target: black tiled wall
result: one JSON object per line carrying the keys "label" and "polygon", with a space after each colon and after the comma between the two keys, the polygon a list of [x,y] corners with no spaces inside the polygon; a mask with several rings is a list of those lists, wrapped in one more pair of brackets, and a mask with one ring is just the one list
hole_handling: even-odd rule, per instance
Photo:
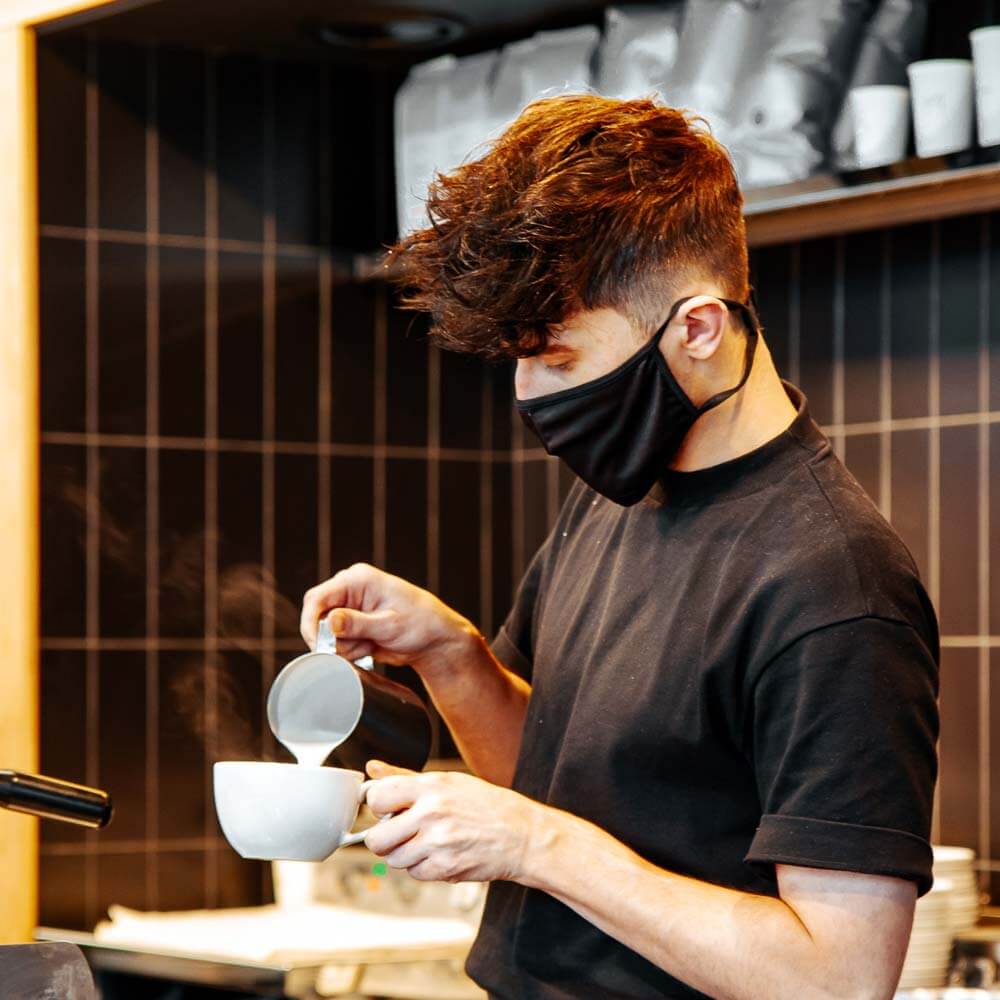
{"label": "black tiled wall", "polygon": [[[144,908],[200,907],[265,901],[270,890],[265,866],[239,860],[221,837],[211,805],[210,763],[217,758],[278,755],[264,719],[263,700],[276,668],[302,650],[296,621],[304,589],[354,561],[370,560],[436,591],[490,632],[509,605],[513,584],[510,371],[444,358],[421,338],[422,326],[396,310],[385,285],[346,280],[339,250],[372,249],[392,237],[387,103],[394,81],[312,64],[49,38],[39,50],[42,363],[42,767],[45,772],[107,787],[118,805],[112,826],[98,834],[42,825],[41,922],[91,928],[113,901]],[[455,754],[447,732],[439,727],[436,755]]]}
{"label": "black tiled wall", "polygon": [[[211,806],[209,763],[218,757],[274,753],[261,713],[274,668],[300,649],[294,619],[303,588],[339,567],[364,558],[428,586],[490,631],[501,621],[520,573],[552,522],[569,479],[511,419],[509,371],[434,352],[410,336],[384,285],[343,282],[332,247],[367,250],[392,238],[390,102],[395,80],[311,65],[47,39],[39,52],[42,300],[42,767],[51,774],[110,787],[120,807],[113,827],[97,835],[51,824],[42,827],[41,921],[68,927],[91,927],[111,902],[163,909],[247,903],[269,898],[267,871],[239,859],[221,839]],[[751,259],[768,340],[782,374],[802,385],[840,453],[910,546],[940,608],[943,633],[941,779],[934,837],[978,850],[985,888],[1000,899],[1000,796],[990,794],[999,744],[995,648],[1000,645],[1000,588],[990,583],[999,555],[1000,490],[990,489],[999,462],[1000,334],[1000,222],[987,215],[757,250]],[[963,55],[967,28],[993,19],[990,4],[934,9],[929,54]]]}

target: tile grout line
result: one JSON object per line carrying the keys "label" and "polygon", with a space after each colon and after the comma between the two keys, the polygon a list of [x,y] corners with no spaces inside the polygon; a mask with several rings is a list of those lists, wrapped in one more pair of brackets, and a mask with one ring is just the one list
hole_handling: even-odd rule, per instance
{"label": "tile grout line", "polygon": [[[86,380],[85,423],[88,433],[98,432],[99,350],[99,272],[98,242],[91,234],[85,242],[85,302]],[[99,560],[100,556],[99,451],[96,444],[89,443],[86,456],[86,629],[88,637],[98,637],[100,630]],[[90,36],[86,43],[85,128],[85,214],[88,225],[96,226],[99,213],[99,154],[98,53],[96,40]],[[93,786],[99,785],[99,747],[100,713],[99,662],[97,650],[88,650],[85,660],[85,703],[86,707],[85,764],[86,783]],[[85,908],[88,924],[93,926],[98,918],[98,876],[96,859],[89,857],[85,867]],[[88,830],[84,836],[89,845],[96,840],[96,832]]]}
{"label": "tile grout line", "polygon": [[796,242],[789,247],[789,313],[788,318],[789,340],[789,380],[797,386],[800,381],[801,347],[800,327],[801,319],[801,291],[800,287],[801,269],[801,244]]}
{"label": "tile grout line", "polygon": [[427,479],[427,588],[436,595],[440,589],[440,505],[441,475],[440,452],[441,422],[441,351],[428,343],[427,424],[428,455],[426,465]]}
{"label": "tile grout line", "polygon": [[[85,446],[91,444],[101,447],[144,448],[206,452],[264,453],[337,457],[389,458],[409,458],[427,460],[431,457],[430,449],[423,446],[399,445],[375,445],[246,439],[220,439],[128,434],[66,432],[51,431],[42,433],[42,444]],[[504,464],[520,460],[536,460],[546,456],[541,447],[512,458],[509,451],[497,450],[485,456],[479,449],[439,448],[436,453],[441,460],[479,462],[483,460]],[[1000,412],[995,418],[1000,421]]]}
{"label": "tile grout line", "polygon": [[[511,472],[511,497],[512,563],[512,581],[515,589],[525,570],[525,537],[524,484],[525,480],[523,462],[512,461]],[[512,454],[524,445],[524,425],[512,406],[509,416],[511,424],[511,448]],[[544,455],[544,449],[538,449]]]}
{"label": "tile grout line", "polygon": [[[328,578],[332,573],[331,530],[332,481],[331,463],[323,449],[329,447],[332,434],[332,269],[328,256],[320,257],[318,268],[319,294],[318,396],[317,471],[317,566],[319,581]],[[330,128],[331,103],[329,67],[324,63],[320,66],[319,91],[319,114],[321,126],[319,148],[320,240],[327,248],[332,240],[332,194],[329,181],[332,159]]]}
{"label": "tile grout line", "polygon": [[[479,568],[480,590],[479,628],[488,638],[493,636],[493,548],[492,528],[493,512],[493,462],[483,457],[479,464],[480,508],[479,539]],[[480,447],[484,454],[493,450],[493,412],[494,406],[492,373],[488,365],[481,368],[480,420]]]}
{"label": "tile grout line", "polygon": [[[991,833],[990,658],[990,647],[979,646],[979,856],[989,858],[991,851]],[[990,475],[989,426],[980,422],[978,429],[978,528],[979,534],[978,557],[978,627],[980,635],[988,635],[990,599],[990,555],[988,541],[990,534],[990,511],[989,507]],[[980,410],[989,407],[990,377],[989,327],[990,323],[990,216],[984,213],[980,222],[979,325],[978,404]]]}
{"label": "tile grout line", "polygon": [[[119,243],[135,245],[146,245],[151,239],[155,246],[203,251],[213,250],[237,253],[262,254],[266,249],[263,241],[160,232],[152,234],[139,230],[114,229],[96,225],[80,227],[50,224],[42,224],[39,228],[40,235],[47,238],[85,241],[93,239],[100,243]],[[329,245],[298,244],[275,241],[276,250],[282,255],[307,257],[316,256],[324,258],[332,265],[339,257]]]}
{"label": "tile grout line", "polygon": [[1000,648],[1000,635],[981,634],[983,635],[942,635],[940,641],[942,648]]}
{"label": "tile grout line", "polygon": [[[376,445],[385,447],[387,440],[387,376],[388,354],[388,298],[386,286],[380,283],[375,292],[375,337],[374,432]],[[375,564],[384,569],[387,557],[387,472],[385,456],[376,455],[373,465],[373,550]],[[374,141],[376,191],[384,190],[386,149],[382,130],[376,127]],[[384,207],[381,199],[376,199],[374,210],[374,231],[381,236],[384,230]],[[376,81],[377,106],[384,108],[387,104],[379,76]]]}
{"label": "tile grout line", "polygon": [[881,511],[886,520],[892,521],[892,442],[891,433],[883,428],[892,418],[892,362],[891,358],[892,322],[891,257],[892,252],[891,231],[886,229],[882,235],[882,259],[880,289],[880,362],[879,379],[880,385],[879,422],[884,426],[879,432],[880,466],[880,477],[879,486]]}
{"label": "tile grout line", "polygon": [[[216,676],[218,648],[217,565],[218,537],[218,452],[206,449],[205,456],[204,505],[205,527],[204,582],[206,653],[204,672],[204,710],[206,720],[215,719],[217,706]],[[213,440],[218,437],[218,316],[219,270],[218,249],[213,246],[205,251],[205,436]],[[217,133],[217,61],[213,55],[205,55],[205,231],[208,238],[216,237],[218,228]],[[210,906],[217,898],[217,864],[206,856],[204,871],[205,905]],[[212,803],[211,771],[207,745],[204,749],[204,792],[206,804]],[[210,808],[206,808],[204,833],[209,837],[213,831]]]}
{"label": "tile grout line", "polygon": [[560,506],[559,491],[559,482],[560,460],[551,456],[545,466],[546,478],[546,513],[547,517],[546,524],[547,528],[551,528],[554,524],[558,515]]}
{"label": "tile grout line", "polygon": [[40,848],[40,853],[45,856],[72,856],[95,857],[101,855],[130,854],[144,854],[151,850],[154,855],[169,851],[196,851],[232,849],[223,837],[208,838],[202,837],[190,837],[188,838],[170,838],[151,840],[147,838],[114,840],[99,838],[87,841],[47,843]]}
{"label": "tile grout line", "polygon": [[928,405],[930,422],[929,463],[929,560],[930,597],[937,607],[940,597],[940,412],[940,311],[941,307],[940,274],[940,225],[934,222],[931,229],[931,271],[929,287],[929,338]]}
{"label": "tile grout line", "polygon": [[[146,679],[146,732],[145,737],[146,779],[146,837],[150,844],[158,840],[159,832],[159,650],[147,647],[145,655]],[[159,433],[159,249],[154,239],[150,239],[146,249],[146,329],[147,343],[146,366],[146,431],[154,435]],[[155,636],[159,634],[159,451],[145,448],[146,471],[146,632]],[[154,238],[159,228],[158,111],[158,64],[156,46],[147,47],[147,119],[145,133],[146,186],[146,233]],[[146,853],[146,906],[153,910],[158,909],[159,864],[157,852],[150,847]]]}
{"label": "tile grout line", "polygon": [[[839,236],[834,241],[835,255],[833,313],[833,368],[832,377],[833,401],[833,426],[841,428],[845,425],[844,349],[845,339],[845,297],[846,241],[844,236]],[[841,432],[835,432],[833,436],[834,451],[841,460],[845,459],[845,435]]]}
{"label": "tile grout line", "polygon": [[386,400],[387,370],[387,311],[386,290],[380,286],[375,293],[375,322],[374,379],[373,394],[375,451],[372,464],[373,486],[373,554],[375,566],[385,568],[387,551],[386,542],[386,461],[384,453],[387,425]]}
{"label": "tile grout line", "polygon": [[[40,641],[44,650],[80,650],[93,649],[105,651],[139,651],[152,648],[162,651],[203,651],[209,644],[207,637],[192,639],[148,635],[143,637],[116,638],[100,637],[42,637]],[[213,648],[231,651],[264,650],[264,649],[301,651],[301,638],[285,637],[267,641],[255,637],[232,637],[221,641],[212,639],[211,644]]]}
{"label": "tile grout line", "polygon": [[[429,459],[430,451],[427,447],[408,445],[375,445],[276,440],[201,438],[132,434],[47,431],[40,436],[43,444],[133,448],[150,448],[176,450],[309,455],[322,454],[339,457],[398,458]],[[891,418],[838,425],[831,423],[819,425],[826,435],[863,436],[897,431],[938,429],[1000,423],[1000,409],[933,416]],[[442,460],[478,462],[484,459],[500,464],[512,464],[545,460],[549,457],[542,447],[527,447],[508,450],[496,449],[486,455],[479,449],[441,447],[437,452]]]}
{"label": "tile grout line", "polygon": [[[105,651],[140,651],[150,648],[166,651],[202,651],[208,644],[208,637],[191,638],[149,636],[122,638],[75,636],[43,636],[40,640],[42,650],[56,650],[80,651],[90,649]],[[278,651],[301,651],[301,640],[296,637],[278,637],[271,641],[265,641],[255,636],[213,640],[211,644],[214,648],[232,651],[270,649]],[[1000,635],[982,634],[945,634],[940,637],[941,647],[958,648],[1000,647]]]}
{"label": "tile grout line", "polygon": [[[441,466],[440,459],[441,393],[441,351],[431,344],[427,344],[428,360],[427,393],[427,427],[428,459],[425,467],[426,477],[427,536],[426,541],[427,575],[427,588],[436,596],[440,591],[440,542],[441,538],[440,523]],[[439,756],[442,723],[441,716],[433,704],[430,708],[431,732],[431,747],[428,755],[434,759]]]}
{"label": "tile grout line", "polygon": [[[930,417],[940,419],[940,360],[939,356],[940,286],[940,230],[938,222],[931,224],[929,299],[928,304],[929,325],[928,334],[928,408]],[[934,607],[939,608],[940,583],[940,437],[939,424],[928,428],[929,441],[928,446],[928,592]],[[940,835],[940,781],[935,784],[932,814],[932,840],[937,841]]]}
{"label": "tile grout line", "polygon": [[[264,438],[274,441],[276,429],[276,342],[277,332],[276,295],[276,254],[275,247],[277,224],[276,169],[275,70],[273,61],[267,60],[263,66],[265,97],[263,133],[264,167],[264,186],[262,296],[263,369],[262,378],[262,416]],[[277,574],[276,560],[275,491],[276,473],[274,452],[263,452],[261,463],[261,548],[265,585],[261,597],[261,638],[266,643],[274,640],[275,596]],[[274,677],[275,657],[270,646],[266,645],[260,659],[261,692],[267,693]],[[262,697],[260,708],[261,713],[262,755],[268,751],[270,729],[266,714],[265,701]]]}

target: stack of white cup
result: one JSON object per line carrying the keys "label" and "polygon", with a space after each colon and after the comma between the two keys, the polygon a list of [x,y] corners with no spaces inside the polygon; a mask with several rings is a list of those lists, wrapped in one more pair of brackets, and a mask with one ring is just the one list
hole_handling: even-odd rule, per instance
{"label": "stack of white cup", "polygon": [[910,111],[909,92],[906,87],[891,85],[870,85],[853,88],[848,95],[851,116],[854,124],[855,138],[855,161],[859,169],[882,166],[897,162],[905,157],[909,133]]}
{"label": "stack of white cup", "polygon": [[907,68],[912,98],[914,132],[917,154],[921,157],[938,156],[965,150],[973,144],[972,130],[973,116],[973,65],[969,59],[933,59],[912,63]]}
{"label": "stack of white cup", "polygon": [[975,29],[970,34],[974,65],[975,97],[979,145],[986,146],[1000,144],[1000,25]]}
{"label": "stack of white cup", "polygon": [[949,58],[916,61],[907,67],[909,86],[877,85],[856,87],[847,95],[855,130],[856,165],[861,168],[882,166],[897,162],[906,156],[911,110],[916,150],[918,157],[932,157],[960,152],[974,146],[973,125],[975,121],[979,146],[1000,145],[1000,25],[977,28],[969,34],[973,59]]}

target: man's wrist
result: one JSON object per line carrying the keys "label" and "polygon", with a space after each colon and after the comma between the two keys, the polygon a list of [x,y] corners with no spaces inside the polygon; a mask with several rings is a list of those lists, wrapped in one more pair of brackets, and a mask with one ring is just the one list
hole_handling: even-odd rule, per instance
{"label": "man's wrist", "polygon": [[551,892],[561,884],[561,868],[567,858],[573,857],[578,842],[585,833],[584,827],[591,826],[587,822],[564,811],[529,799],[530,803],[526,825],[524,846],[519,868],[514,880],[526,887]]}
{"label": "man's wrist", "polygon": [[479,663],[487,661],[492,658],[485,637],[469,622],[465,622],[455,630],[451,636],[435,645],[428,653],[414,660],[411,665],[428,686],[447,681],[459,680]]}

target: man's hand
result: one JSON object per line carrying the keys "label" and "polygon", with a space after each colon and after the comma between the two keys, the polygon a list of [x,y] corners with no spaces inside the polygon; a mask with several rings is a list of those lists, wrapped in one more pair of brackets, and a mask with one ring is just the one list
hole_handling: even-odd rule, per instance
{"label": "man's hand", "polygon": [[377,780],[368,790],[367,803],[376,815],[398,814],[372,827],[364,840],[369,849],[395,868],[404,868],[416,879],[452,882],[467,881],[517,880],[530,839],[540,831],[539,819],[546,807],[515,792],[464,773],[452,772],[429,772],[420,774],[373,760],[367,766],[368,774]]}
{"label": "man's hand", "polygon": [[448,727],[469,769],[498,784],[510,783],[519,749],[530,685],[500,664],[475,626],[428,591],[367,564],[358,563],[309,590],[304,596],[300,626],[303,639],[313,649],[319,621],[325,615],[337,642],[337,652],[352,661],[369,654],[382,663],[412,666],[420,675],[435,706]]}
{"label": "man's hand", "polygon": [[304,596],[300,625],[302,637],[311,648],[315,645],[318,620],[329,613],[329,627],[337,639],[337,652],[352,661],[369,654],[381,662],[397,665],[408,664],[418,671],[455,663],[468,656],[476,644],[484,645],[481,635],[470,622],[429,592],[367,564],[357,563],[310,589]]}

